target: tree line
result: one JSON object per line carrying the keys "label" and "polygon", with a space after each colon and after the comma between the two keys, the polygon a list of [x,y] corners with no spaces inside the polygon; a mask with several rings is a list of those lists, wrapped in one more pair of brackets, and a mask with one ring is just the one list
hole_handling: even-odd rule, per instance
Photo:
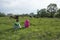
{"label": "tree line", "polygon": [[37,16],[40,17],[48,17],[52,18],[56,17],[60,18],[60,9],[58,9],[57,4],[52,4],[52,3],[48,5],[46,10],[45,8],[43,8],[45,9],[37,10]]}
{"label": "tree line", "polygon": [[[29,14],[23,14],[19,16],[25,16],[36,17],[40,18],[41,17],[46,17],[50,18],[48,17],[53,18],[55,17],[60,18],[60,10],[57,6],[57,4],[52,3],[48,5],[47,8],[40,9],[42,10],[37,9],[37,14],[34,14],[33,12]],[[4,13],[0,12],[0,17],[5,16],[6,16]],[[9,14],[7,15],[11,15],[13,14]]]}

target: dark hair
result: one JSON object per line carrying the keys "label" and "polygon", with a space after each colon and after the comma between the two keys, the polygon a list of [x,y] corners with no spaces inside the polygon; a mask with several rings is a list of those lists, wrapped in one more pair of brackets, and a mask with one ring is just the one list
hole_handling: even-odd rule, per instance
{"label": "dark hair", "polygon": [[15,19],[19,19],[19,16],[17,15],[16,14]]}
{"label": "dark hair", "polygon": [[17,15],[15,16],[16,22],[19,22],[19,16]]}

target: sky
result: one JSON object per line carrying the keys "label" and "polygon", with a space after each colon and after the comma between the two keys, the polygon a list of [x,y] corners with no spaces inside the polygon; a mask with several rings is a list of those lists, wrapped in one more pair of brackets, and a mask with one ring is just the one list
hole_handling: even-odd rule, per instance
{"label": "sky", "polygon": [[60,8],[60,2],[59,4],[60,0],[0,0],[0,12],[3,12],[7,14],[10,13],[17,14],[21,14],[28,13],[28,14],[32,12],[34,13],[38,12],[37,11],[38,8],[39,10],[44,8],[48,8],[47,7],[50,3],[54,3],[57,4],[57,7]]}

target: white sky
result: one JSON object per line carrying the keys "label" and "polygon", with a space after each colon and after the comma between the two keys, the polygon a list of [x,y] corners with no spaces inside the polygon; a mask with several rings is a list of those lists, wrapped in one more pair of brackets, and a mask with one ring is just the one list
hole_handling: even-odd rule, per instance
{"label": "white sky", "polygon": [[25,13],[29,13],[33,12],[36,13],[38,8],[39,9],[47,8],[47,7],[50,3],[54,3],[57,4],[58,8],[60,8],[60,0],[0,0],[0,12],[11,13],[19,13],[17,14]]}

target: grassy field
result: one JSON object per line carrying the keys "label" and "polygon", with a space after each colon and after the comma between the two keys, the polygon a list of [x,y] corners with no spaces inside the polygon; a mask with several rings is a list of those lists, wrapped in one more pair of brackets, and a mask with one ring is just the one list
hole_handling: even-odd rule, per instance
{"label": "grassy field", "polygon": [[[10,19],[7,17],[0,17],[0,40],[60,40],[60,19],[56,18],[28,18],[30,21],[30,27],[28,28],[22,28],[15,31],[13,28],[14,23],[15,21],[15,19]],[[24,20],[25,22],[26,18],[20,18],[22,17],[19,18],[21,26],[23,27],[24,23]]]}

